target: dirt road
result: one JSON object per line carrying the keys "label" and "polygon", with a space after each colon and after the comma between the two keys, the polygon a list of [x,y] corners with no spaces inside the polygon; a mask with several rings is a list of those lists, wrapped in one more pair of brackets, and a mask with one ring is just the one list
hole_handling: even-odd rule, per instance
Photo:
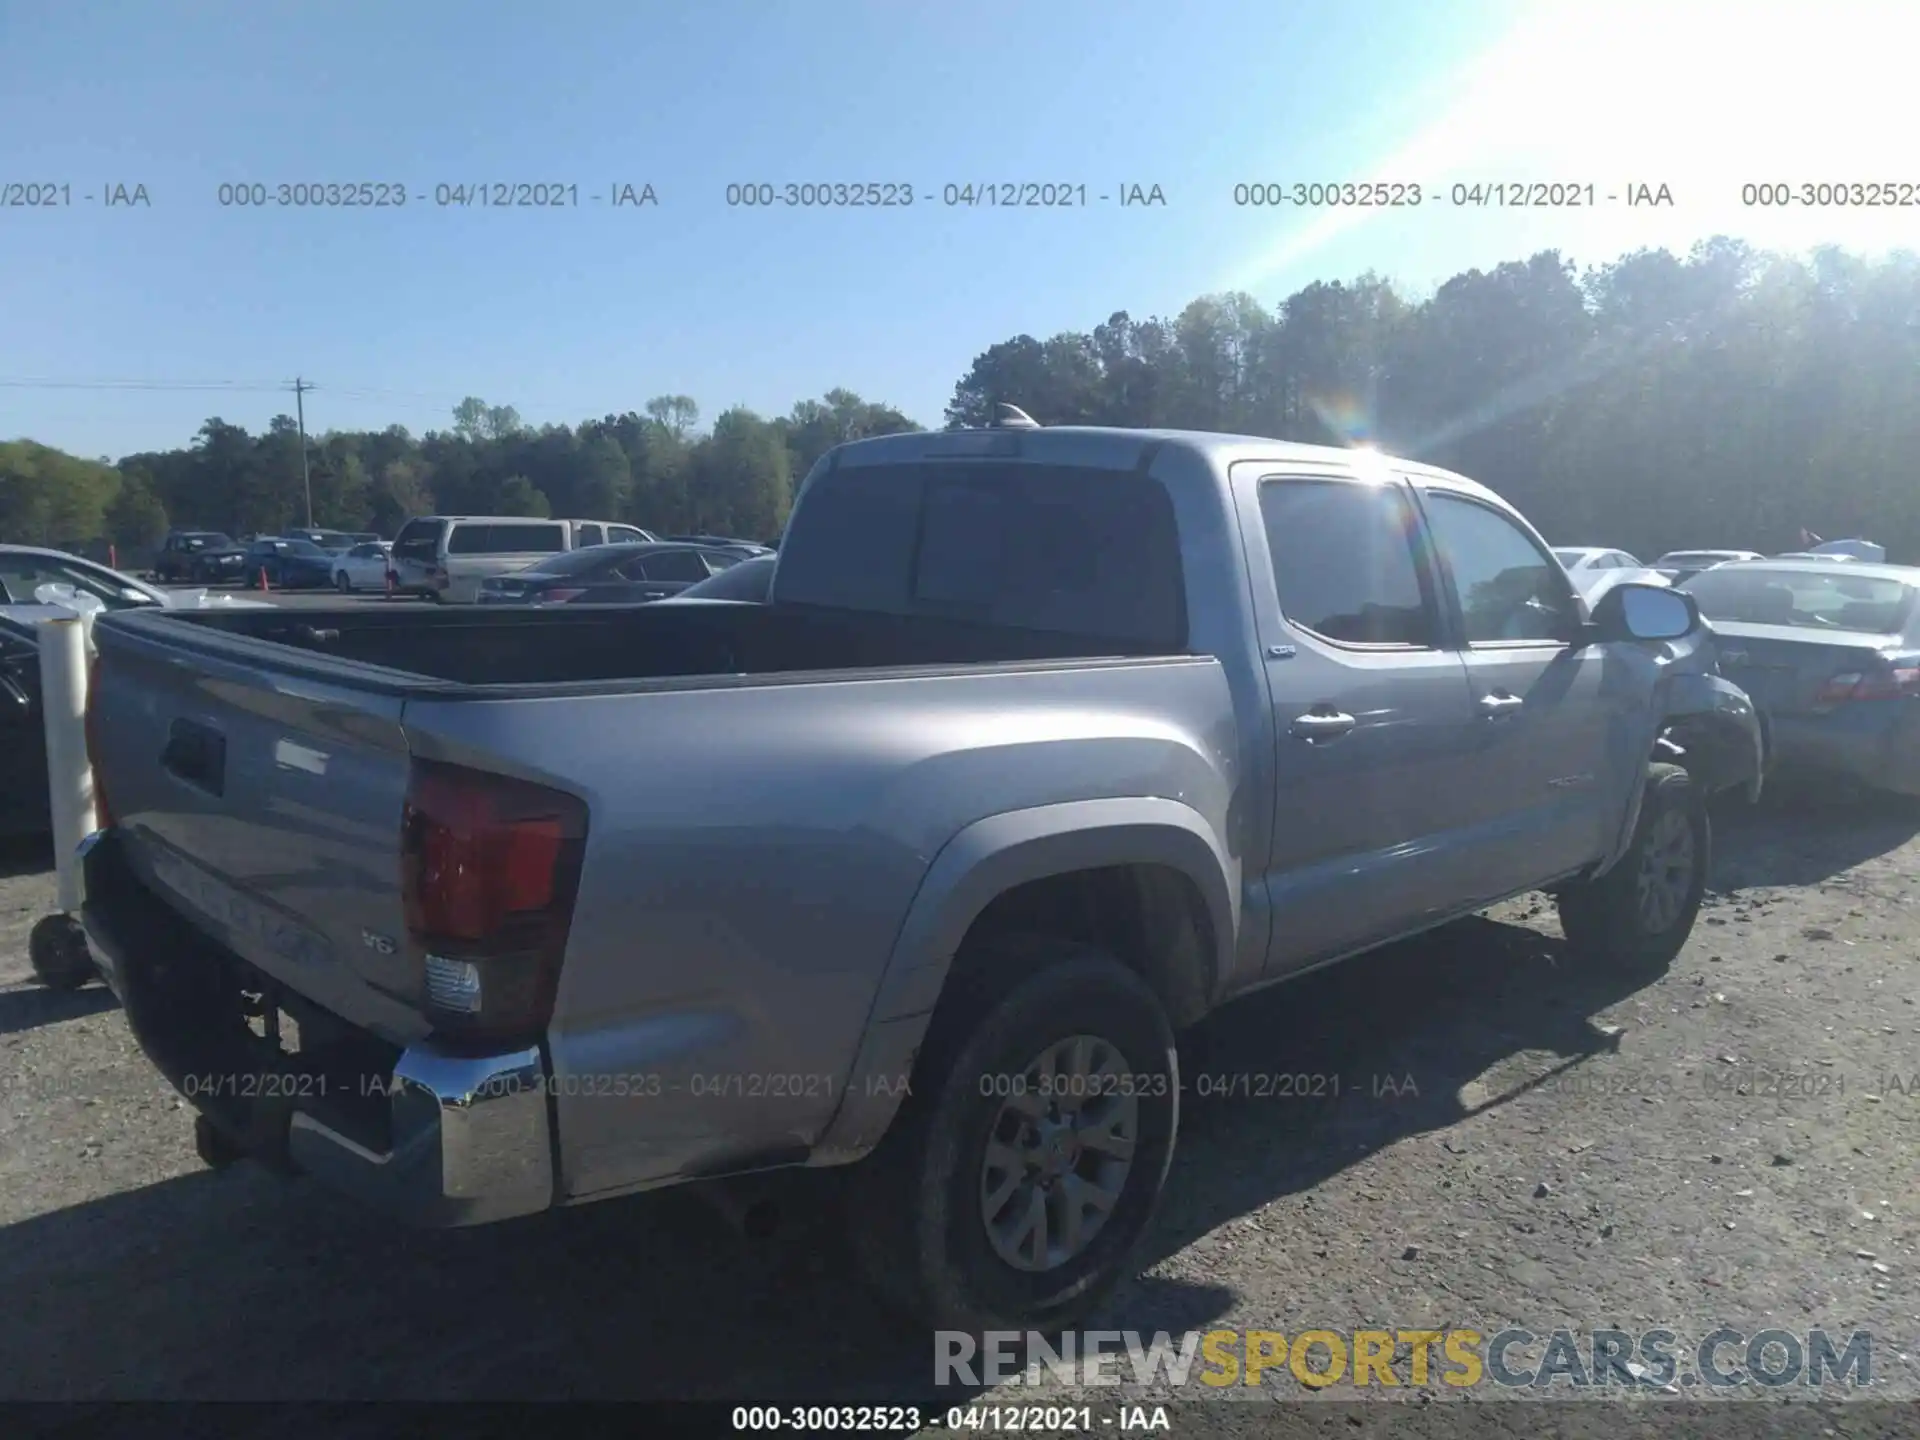
{"label": "dirt road", "polygon": [[[1546,902],[1525,902],[1258,997],[1217,1017],[1188,1049],[1182,1142],[1145,1272],[1118,1291],[1097,1325],[1146,1331],[1392,1327],[1665,1328],[1696,1338],[1715,1328],[1872,1331],[1875,1393],[1920,1394],[1920,1228],[1920,807],[1779,802],[1721,818],[1714,891],[1690,945],[1664,975],[1604,975],[1571,966]],[[142,1062],[104,991],[55,996],[27,984],[25,930],[53,900],[52,878],[27,856],[0,873],[0,1339],[7,1397],[898,1397],[931,1382],[929,1337],[904,1333],[847,1276],[819,1193],[772,1242],[746,1243],[686,1197],[640,1197],[490,1229],[441,1234],[402,1233],[302,1182],[281,1182],[248,1166],[212,1174],[194,1160],[188,1113]],[[1299,1098],[1262,1076],[1337,1076],[1339,1097]],[[1294,1400],[1307,1392],[1280,1369],[1256,1395]]]}

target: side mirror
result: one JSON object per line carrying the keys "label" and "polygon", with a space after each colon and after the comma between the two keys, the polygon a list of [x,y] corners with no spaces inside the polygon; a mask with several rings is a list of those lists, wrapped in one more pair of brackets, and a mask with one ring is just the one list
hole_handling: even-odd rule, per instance
{"label": "side mirror", "polygon": [[1594,605],[1590,634],[1597,641],[1672,641],[1687,637],[1702,626],[1697,604],[1691,595],[1681,590],[1635,582],[1623,582],[1607,590]]}

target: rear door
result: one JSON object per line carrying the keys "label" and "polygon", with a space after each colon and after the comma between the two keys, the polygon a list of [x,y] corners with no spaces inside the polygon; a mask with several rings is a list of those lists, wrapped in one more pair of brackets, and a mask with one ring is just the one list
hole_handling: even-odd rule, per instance
{"label": "rear door", "polygon": [[1492,899],[1558,877],[1604,854],[1628,781],[1615,773],[1623,761],[1608,749],[1615,719],[1647,699],[1634,685],[1603,686],[1609,658],[1606,647],[1575,642],[1584,617],[1567,577],[1538,537],[1497,504],[1473,494],[1422,482],[1419,493],[1459,629],[1477,717],[1477,734],[1456,800],[1470,830],[1480,894]]}
{"label": "rear door", "polygon": [[657,600],[679,593],[690,585],[710,577],[713,571],[697,550],[675,550],[650,553],[622,567],[623,575],[636,583],[625,598],[637,600]]}
{"label": "rear door", "polygon": [[437,519],[420,518],[406,522],[397,533],[391,551],[391,559],[396,578],[396,588],[406,591],[424,591],[431,588],[432,572],[439,562],[439,544],[447,522]]}
{"label": "rear door", "polygon": [[1418,518],[1403,484],[1267,472],[1240,464],[1234,477],[1275,724],[1277,795],[1267,888],[1273,921],[1268,973],[1281,973],[1407,932],[1459,899],[1454,830],[1457,823],[1456,772],[1477,743],[1478,723],[1460,656],[1448,647],[1435,577],[1415,545]]}

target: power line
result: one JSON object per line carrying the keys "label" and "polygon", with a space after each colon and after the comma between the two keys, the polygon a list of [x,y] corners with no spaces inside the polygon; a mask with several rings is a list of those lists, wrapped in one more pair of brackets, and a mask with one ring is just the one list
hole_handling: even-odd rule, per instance
{"label": "power line", "polygon": [[[285,393],[290,383],[262,383],[226,380],[210,381],[166,381],[119,379],[59,379],[32,377],[0,377],[0,389],[25,389],[107,391]],[[331,395],[348,399],[384,401],[451,409],[466,397],[449,394],[351,386],[328,388]]]}
{"label": "power line", "polygon": [[21,389],[122,390],[267,392],[283,390],[285,386],[233,381],[170,382],[136,380],[70,380],[0,377],[0,388]]}

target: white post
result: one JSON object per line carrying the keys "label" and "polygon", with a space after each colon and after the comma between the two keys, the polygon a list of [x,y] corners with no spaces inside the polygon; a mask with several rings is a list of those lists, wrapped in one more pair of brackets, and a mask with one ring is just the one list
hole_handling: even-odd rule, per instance
{"label": "white post", "polygon": [[39,632],[41,686],[60,912],[70,914],[79,908],[79,894],[75,850],[96,826],[92,777],[86,748],[84,726],[88,672],[89,625],[78,615],[42,621]]}

